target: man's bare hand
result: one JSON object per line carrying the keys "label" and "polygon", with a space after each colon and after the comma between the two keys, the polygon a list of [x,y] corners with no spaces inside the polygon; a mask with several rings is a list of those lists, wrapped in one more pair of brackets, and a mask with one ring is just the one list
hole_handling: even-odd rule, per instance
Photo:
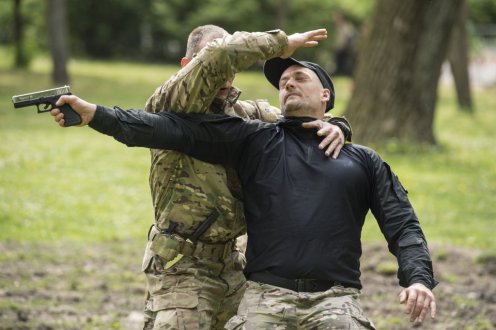
{"label": "man's bare hand", "polygon": [[419,323],[423,322],[426,315],[430,309],[430,317],[435,319],[436,311],[436,306],[435,299],[434,295],[431,290],[424,285],[419,283],[416,283],[403,290],[402,291],[399,296],[401,304],[406,304],[405,313],[410,315],[410,321],[413,322],[418,321]]}
{"label": "man's bare hand", "polygon": [[327,29],[318,29],[301,33],[296,33],[288,36],[288,46],[284,53],[281,56],[281,58],[287,58],[291,56],[297,48],[304,47],[314,47],[318,45],[319,41],[327,39]]}
{"label": "man's bare hand", "polygon": [[320,144],[319,143],[319,148],[323,150],[327,147],[324,155],[329,156],[332,154],[332,158],[335,159],[337,158],[345,142],[345,138],[343,133],[341,129],[337,126],[321,120],[315,120],[315,121],[303,123],[302,126],[305,128],[313,129],[317,129],[317,135],[324,137]]}
{"label": "man's bare hand", "polygon": [[[62,95],[59,99],[55,105],[59,107],[65,104],[70,105],[72,109],[80,115],[81,119],[81,124],[77,126],[83,126],[87,125],[93,118],[97,108],[96,104],[93,104],[85,101],[74,95]],[[64,115],[59,108],[53,108],[50,112],[54,119],[61,127],[65,127]]]}

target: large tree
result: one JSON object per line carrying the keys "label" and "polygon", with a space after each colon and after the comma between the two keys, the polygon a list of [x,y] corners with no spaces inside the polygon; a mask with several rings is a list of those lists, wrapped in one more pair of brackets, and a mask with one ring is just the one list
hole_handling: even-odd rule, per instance
{"label": "large tree", "polygon": [[435,144],[436,142],[433,130],[433,124],[438,82],[442,64],[447,54],[452,29],[460,7],[464,0],[379,0],[376,7],[371,23],[366,30],[361,47],[355,74],[354,91],[345,113],[354,128],[355,141],[362,143],[379,142],[392,138],[402,141]]}
{"label": "large tree", "polygon": [[473,108],[468,67],[468,55],[469,53],[468,48],[467,23],[468,9],[466,3],[463,3],[460,7],[453,29],[448,54],[448,58],[453,76],[456,89],[458,102],[460,109],[468,112],[472,112]]}
{"label": "large tree", "polygon": [[53,65],[52,78],[55,84],[69,84],[69,77],[67,69],[68,56],[67,25],[67,19],[66,0],[48,0],[47,14],[49,31],[49,40]]}
{"label": "large tree", "polygon": [[24,45],[24,26],[23,17],[21,11],[21,0],[13,0],[14,32],[15,56],[14,66],[17,68],[25,68],[28,64],[28,57]]}

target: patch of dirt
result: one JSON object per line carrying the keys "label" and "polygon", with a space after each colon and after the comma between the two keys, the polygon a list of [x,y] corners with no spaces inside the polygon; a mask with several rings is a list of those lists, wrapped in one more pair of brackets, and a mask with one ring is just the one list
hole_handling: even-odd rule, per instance
{"label": "patch of dirt", "polygon": [[[0,310],[0,329],[33,329],[40,330],[63,329],[141,329],[145,282],[140,267],[144,242],[120,241],[91,246],[67,243],[51,244],[30,244],[11,241],[0,243]],[[481,258],[479,252],[469,250],[438,245],[431,246],[436,278],[441,282],[434,291],[437,301],[438,311],[436,320],[427,319],[422,326],[411,324],[398,301],[398,295],[401,289],[397,283],[395,258],[388,253],[385,244],[365,245],[362,260],[362,279],[364,287],[361,300],[367,315],[379,329],[431,329],[435,330],[462,329],[496,329],[496,256]]]}

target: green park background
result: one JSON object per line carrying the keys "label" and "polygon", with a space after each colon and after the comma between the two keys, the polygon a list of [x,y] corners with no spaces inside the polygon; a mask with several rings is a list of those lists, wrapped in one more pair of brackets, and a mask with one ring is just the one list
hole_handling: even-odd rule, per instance
{"label": "green park background", "polygon": [[[50,87],[50,59],[40,55],[33,62],[29,71],[10,70],[11,57],[5,49],[0,49],[0,63],[0,240],[28,240],[52,242],[62,240],[91,242],[127,238],[142,240],[149,224],[153,222],[152,205],[148,186],[149,150],[139,148],[129,148],[88,128],[59,128],[49,114],[36,114],[36,107],[13,109],[11,95]],[[391,165],[407,190],[429,241],[480,249],[496,253],[496,243],[493,230],[495,223],[496,161],[496,87],[474,90],[475,110],[473,114],[458,111],[453,86],[443,86],[440,91],[435,130],[439,141],[439,147],[425,148],[392,143],[374,146]],[[147,98],[157,86],[177,70],[179,66],[140,64],[128,62],[84,60],[73,59],[69,66],[72,77],[71,89],[76,95],[93,102],[110,106],[118,105],[123,108],[142,108]],[[258,71],[238,74],[236,81],[246,99],[262,97],[277,105],[277,94]],[[350,79],[336,78],[337,99],[335,113],[339,115],[350,94]],[[373,218],[368,220],[363,232],[365,241],[382,239]]]}
{"label": "green park background", "polygon": [[[36,27],[46,27],[37,15],[26,28],[29,60],[25,67],[15,68],[14,47],[6,32],[0,34],[0,236],[1,260],[11,262],[39,258],[42,251],[26,250],[21,253],[9,251],[8,246],[49,247],[74,246],[80,248],[90,245],[126,243],[140,253],[145,244],[147,231],[154,218],[148,182],[150,155],[148,149],[127,147],[88,128],[60,128],[49,114],[37,114],[35,107],[14,109],[11,99],[13,95],[53,88],[51,56],[44,41],[38,42],[39,32]],[[494,238],[496,211],[496,84],[472,87],[473,112],[461,111],[458,106],[455,88],[451,83],[440,83],[435,115],[434,130],[438,145],[432,146],[398,143],[393,140],[373,146],[391,166],[407,190],[429,243],[473,250],[480,256],[496,257],[496,242]],[[71,55],[68,67],[72,92],[90,102],[124,108],[142,108],[154,90],[179,69],[180,54],[161,60],[158,53],[124,53],[125,43],[116,46],[120,52],[97,54],[83,47],[84,41],[73,36],[71,43]],[[242,99],[266,98],[273,104],[278,104],[277,92],[265,80],[259,68],[236,75],[235,85],[243,91]],[[203,12],[206,17],[188,20],[188,24],[181,26],[177,17],[170,22],[163,21],[163,31],[179,31],[174,37],[184,45],[189,28],[221,14],[212,10]],[[479,1],[480,7],[476,0],[468,2],[473,8],[471,20],[485,26],[496,21],[496,1]],[[335,77],[337,99],[334,115],[341,116],[352,94],[352,77]],[[352,6],[356,2],[336,1],[335,5],[346,11],[357,25],[364,21],[374,4]],[[373,217],[369,215],[363,230],[363,243],[386,243]],[[266,30],[247,21],[245,28],[235,17],[227,21],[231,30]],[[483,42],[472,32],[471,56],[477,56]],[[11,22],[4,12],[0,17],[0,27],[8,26]],[[84,5],[68,1],[70,10]],[[100,37],[109,40],[108,32],[102,28]],[[125,20],[121,29],[128,29],[131,23]],[[10,285],[0,279],[0,288]],[[181,2],[171,1],[177,8]],[[132,260],[138,267],[141,260]],[[242,11],[238,7],[233,15]],[[0,8],[6,8],[5,1]]]}

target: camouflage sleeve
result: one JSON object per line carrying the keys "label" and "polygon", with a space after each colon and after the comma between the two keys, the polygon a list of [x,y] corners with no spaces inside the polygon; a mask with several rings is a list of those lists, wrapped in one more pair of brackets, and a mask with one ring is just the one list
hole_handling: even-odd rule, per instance
{"label": "camouflage sleeve", "polygon": [[187,65],[161,86],[157,88],[153,95],[149,98],[145,106],[145,111],[152,112],[170,111],[179,112],[206,112],[220,87],[238,72],[251,66],[258,61],[280,56],[287,47],[288,41],[286,34],[280,30],[251,33],[245,32],[237,32],[232,35],[217,39],[211,42]]}
{"label": "camouflage sleeve", "polygon": [[344,117],[334,117],[330,115],[326,114],[324,117],[324,121],[325,121],[334,125],[338,126],[342,131],[344,135],[346,141],[351,142],[352,140],[352,129],[350,124],[346,118]]}
{"label": "camouflage sleeve", "polygon": [[238,100],[233,107],[233,113],[226,113],[230,115],[235,115],[242,118],[249,119],[258,119],[265,122],[274,123],[280,118],[281,114],[279,109],[272,106],[267,100],[260,99],[253,101],[242,101]]}

